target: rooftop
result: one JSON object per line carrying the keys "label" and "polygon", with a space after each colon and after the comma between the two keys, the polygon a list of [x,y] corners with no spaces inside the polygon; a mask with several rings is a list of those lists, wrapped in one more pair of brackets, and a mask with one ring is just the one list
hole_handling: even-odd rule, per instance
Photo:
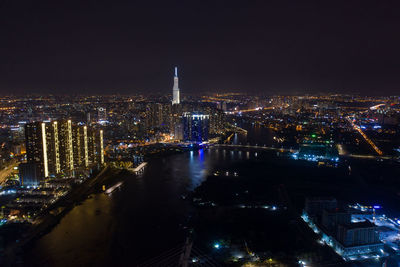
{"label": "rooftop", "polygon": [[348,225],[344,226],[348,229],[352,229],[365,228],[377,227],[376,225],[368,220],[364,220],[366,221],[360,222],[352,223]]}

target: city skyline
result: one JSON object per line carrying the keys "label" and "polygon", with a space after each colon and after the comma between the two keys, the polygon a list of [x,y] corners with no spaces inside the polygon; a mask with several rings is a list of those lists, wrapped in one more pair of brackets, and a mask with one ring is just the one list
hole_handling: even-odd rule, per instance
{"label": "city skyline", "polygon": [[[23,263],[39,266],[46,265],[50,257],[55,260],[50,266],[89,264],[100,266],[152,265],[145,262],[173,261],[175,266],[197,266],[195,262],[211,259],[223,266],[241,266],[247,263],[281,263],[285,266],[318,266],[323,263],[387,262],[400,261],[400,222],[397,206],[400,151],[400,98],[339,95],[264,96],[238,93],[190,95],[174,105],[172,93],[161,96],[144,95],[130,96],[126,95],[15,96],[2,96],[1,104],[0,194],[1,198],[0,233],[10,236],[0,247],[4,251],[10,249],[10,254],[0,254],[5,266],[12,266],[13,255],[21,257]],[[178,249],[165,259],[162,254],[176,244]],[[122,250],[115,242],[134,252],[115,257]],[[170,73],[176,82],[172,89],[178,89],[177,72]],[[186,258],[174,257],[188,249]],[[154,239],[162,237],[166,241],[156,245]],[[64,260],[71,252],[74,256],[72,262]],[[33,244],[28,250],[19,250],[28,244]],[[198,253],[197,246],[202,246],[205,252]],[[49,244],[48,239],[64,241]],[[88,256],[88,249],[96,251]],[[215,249],[224,253],[215,255]],[[61,252],[53,254],[52,248]],[[290,228],[296,220],[296,228]]]}
{"label": "city skyline", "polygon": [[199,1],[49,1],[0,1],[0,266],[67,266],[171,266],[186,267],[213,266],[248,267],[252,266],[287,267],[334,266],[363,267],[400,266],[400,70],[399,3],[365,1],[267,1],[263,0]]}

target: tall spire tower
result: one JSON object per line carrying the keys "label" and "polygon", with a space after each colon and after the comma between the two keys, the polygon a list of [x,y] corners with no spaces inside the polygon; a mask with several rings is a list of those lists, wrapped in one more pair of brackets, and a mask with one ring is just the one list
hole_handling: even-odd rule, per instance
{"label": "tall spire tower", "polygon": [[179,104],[180,102],[180,92],[178,84],[179,80],[177,72],[177,67],[175,67],[174,81],[173,90],[173,97],[172,104]]}

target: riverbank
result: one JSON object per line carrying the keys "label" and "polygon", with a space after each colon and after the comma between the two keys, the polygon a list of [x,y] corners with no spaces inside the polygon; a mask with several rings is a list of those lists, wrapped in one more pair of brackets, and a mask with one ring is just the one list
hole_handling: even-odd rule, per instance
{"label": "riverbank", "polygon": [[113,179],[117,180],[119,175],[122,171],[105,166],[94,178],[89,178],[81,184],[75,187],[64,197],[60,199],[38,215],[33,224],[29,225],[25,231],[18,236],[14,243],[8,244],[1,258],[0,264],[3,266],[22,266],[22,254],[33,242],[53,229],[70,210],[88,197],[89,195],[100,191],[103,184],[111,184]]}
{"label": "riverbank", "polygon": [[[195,152],[179,153],[165,157],[154,157],[149,160],[142,175],[136,176],[127,171],[123,171],[111,179],[109,185],[113,186],[119,183],[119,179],[123,179],[123,184],[111,194],[92,194],[79,205],[75,206],[50,232],[44,235],[25,250],[24,264],[31,266],[81,266],[85,265],[94,266],[126,266],[127,261],[132,267],[143,262],[184,241],[187,234],[188,223],[195,215],[194,206],[188,201],[182,200],[181,196],[185,195],[196,187],[202,182],[207,170],[212,169],[217,155],[213,149]],[[94,191],[99,192],[104,183],[100,182]]]}
{"label": "riverbank", "polygon": [[[22,266],[25,251],[29,249],[35,242],[43,236],[52,231],[67,214],[75,207],[79,205],[94,194],[102,193],[106,189],[110,188],[123,181],[123,177],[132,176],[133,173],[125,169],[114,168],[107,166],[99,173],[92,178],[89,178],[81,184],[75,184],[68,194],[57,201],[39,214],[33,224],[25,224],[23,229],[18,234],[16,238],[13,238],[11,243],[6,244],[6,248],[0,258],[0,266]],[[163,151],[157,154],[148,155],[147,159],[153,159],[163,158],[176,155],[185,152],[199,149],[197,148],[179,148],[181,149]]]}

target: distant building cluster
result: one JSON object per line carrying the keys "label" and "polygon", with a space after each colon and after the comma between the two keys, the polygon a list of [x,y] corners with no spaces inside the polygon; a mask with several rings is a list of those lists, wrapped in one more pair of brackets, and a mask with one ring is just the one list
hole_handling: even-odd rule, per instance
{"label": "distant building cluster", "polygon": [[27,162],[20,164],[20,181],[22,185],[36,185],[41,181],[49,177],[57,177],[63,175],[73,177],[77,171],[84,170],[98,164],[104,164],[104,154],[103,131],[86,126],[73,124],[71,120],[61,120],[63,121],[40,122],[35,122],[26,124],[25,129]]}
{"label": "distant building cluster", "polygon": [[158,103],[160,102],[148,103],[146,106],[146,111],[144,114],[144,123],[146,131],[155,131],[155,130],[166,133],[169,133],[172,139],[177,141],[192,142],[202,142],[207,141],[210,136],[221,134],[224,128],[224,119],[225,121],[224,111],[226,111],[226,103],[224,102],[213,105],[206,103],[185,103],[180,100],[180,90],[178,84],[179,80],[177,72],[177,68],[175,68],[174,81],[172,93],[172,102],[168,103]]}

